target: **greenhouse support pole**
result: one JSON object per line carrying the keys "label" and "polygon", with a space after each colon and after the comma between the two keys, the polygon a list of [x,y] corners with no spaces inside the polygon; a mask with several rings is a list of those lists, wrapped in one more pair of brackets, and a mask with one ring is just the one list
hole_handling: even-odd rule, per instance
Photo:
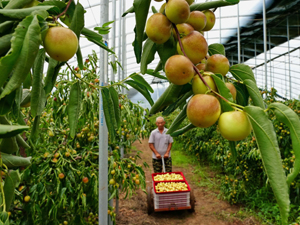
{"label": "greenhouse support pole", "polygon": [[238,25],[237,32],[237,37],[238,41],[237,39],[238,47],[238,64],[240,64],[241,54],[240,38],[240,27],[239,12],[239,4],[237,4],[237,21]]}
{"label": "greenhouse support pole", "polygon": [[263,36],[264,48],[264,52],[265,68],[265,87],[266,91],[268,87],[267,80],[268,82],[267,75],[268,75],[267,72],[267,32],[266,23],[267,25],[266,16],[266,7],[265,0],[263,0]]}
{"label": "greenhouse support pole", "polygon": [[[119,40],[118,45],[118,60],[120,63],[121,59],[121,52],[122,38],[122,34],[121,36],[122,30],[122,16],[121,16],[123,11],[122,6],[122,0],[119,0],[119,13],[118,11],[119,18],[118,35],[119,37],[118,42]],[[118,73],[118,81],[122,80],[121,79],[121,69],[119,66]]]}
{"label": "greenhouse support pole", "polygon": [[257,50],[256,39],[254,44],[255,50],[255,79],[257,79],[257,66],[256,68],[257,64]]}
{"label": "greenhouse support pole", "polygon": [[221,8],[219,8],[219,27],[220,25],[219,32],[219,42],[221,45]]}
{"label": "greenhouse support pole", "polygon": [[[114,52],[116,48],[115,47],[116,31],[116,0],[112,0],[112,19],[114,22],[112,23],[111,36],[112,43],[111,44],[111,48],[112,48]],[[113,69],[111,67],[111,81],[114,82],[115,80],[115,74]],[[115,55],[113,54],[111,54],[111,61],[114,66],[115,63]]]}
{"label": "greenhouse support pole", "polygon": [[[100,123],[99,132],[99,175],[98,183],[99,181],[98,193],[99,193],[98,197],[99,203],[98,201],[98,206],[99,224],[104,225],[108,224],[108,217],[107,213],[108,207],[108,166],[108,133],[106,124],[104,116],[102,96],[100,91],[99,93],[100,97],[99,102],[100,100],[99,111],[99,119]],[[100,85],[103,86],[105,85],[105,72],[104,68],[108,66],[104,59],[105,57],[105,50],[102,48],[100,48],[99,62],[100,72]],[[108,12],[109,8],[108,5],[108,1],[104,0],[100,0],[100,23],[102,24],[108,21]],[[103,35],[104,40],[107,39],[107,35]]]}
{"label": "greenhouse support pole", "polygon": [[272,77],[272,63],[271,58],[272,60],[271,49],[271,35],[270,31],[271,32],[269,28],[268,33],[268,39],[269,53],[270,63],[269,61],[270,67],[269,65],[270,73],[269,71],[270,75],[270,83],[273,88],[274,86],[274,79]]}
{"label": "greenhouse support pole", "polygon": [[290,42],[289,27],[289,17],[287,17],[287,34],[288,50],[288,61],[289,77],[289,96],[290,100],[292,96],[291,93],[292,88],[291,81],[291,72],[290,57]]}
{"label": "greenhouse support pole", "polygon": [[[127,45],[126,38],[126,18],[123,18],[122,21],[122,41],[123,39],[122,44],[123,42],[122,49],[122,64],[123,68],[122,79],[125,79],[126,73],[127,66],[126,65],[126,49]],[[123,0],[123,7],[121,8],[125,9],[126,7],[126,2],[127,1]],[[123,93],[124,95],[126,91],[123,87]]]}

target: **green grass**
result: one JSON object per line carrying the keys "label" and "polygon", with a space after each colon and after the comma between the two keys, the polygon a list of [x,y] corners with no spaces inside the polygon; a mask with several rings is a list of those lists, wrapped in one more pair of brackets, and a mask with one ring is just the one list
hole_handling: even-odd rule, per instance
{"label": "green grass", "polygon": [[171,152],[172,162],[173,166],[179,166],[185,168],[187,168],[191,163],[191,158],[184,153],[184,152],[179,149],[181,149],[181,145],[176,142],[174,142],[172,146]]}

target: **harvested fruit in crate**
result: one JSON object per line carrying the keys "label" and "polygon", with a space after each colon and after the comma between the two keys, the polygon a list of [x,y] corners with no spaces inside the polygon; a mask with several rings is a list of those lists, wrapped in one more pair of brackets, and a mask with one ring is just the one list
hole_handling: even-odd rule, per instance
{"label": "harvested fruit in crate", "polygon": [[183,180],[183,176],[181,174],[171,173],[172,174],[167,173],[165,174],[159,174],[155,176],[154,177],[154,181],[159,181],[174,180]]}
{"label": "harvested fruit in crate", "polygon": [[156,191],[158,193],[165,192],[182,191],[187,191],[188,189],[188,187],[186,183],[184,182],[160,182],[162,183],[157,183],[156,187],[155,185]]}

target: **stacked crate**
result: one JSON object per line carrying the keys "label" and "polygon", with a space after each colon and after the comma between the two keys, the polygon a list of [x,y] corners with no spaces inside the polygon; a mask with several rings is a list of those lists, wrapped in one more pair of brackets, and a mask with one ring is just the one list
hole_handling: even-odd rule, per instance
{"label": "stacked crate", "polygon": [[[182,172],[172,172],[168,173],[153,173],[152,176],[153,189],[154,203],[154,210],[157,211],[180,210],[185,209],[189,209],[191,208],[190,201],[190,188]],[[181,182],[186,184],[187,186],[187,190],[182,190],[163,192],[159,192],[156,188],[157,184],[162,183],[169,183],[167,182],[172,182],[177,183]],[[158,181],[154,179],[158,175],[164,175],[166,174],[174,174],[181,175],[183,179],[179,180],[160,180]]]}

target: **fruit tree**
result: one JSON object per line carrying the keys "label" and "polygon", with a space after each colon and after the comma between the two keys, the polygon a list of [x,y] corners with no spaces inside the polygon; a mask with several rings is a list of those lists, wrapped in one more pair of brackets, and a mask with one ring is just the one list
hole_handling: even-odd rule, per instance
{"label": "fruit tree", "polygon": [[[184,0],[166,0],[158,10],[152,7],[153,14],[147,21],[147,16],[150,6],[151,0],[135,0],[132,7],[125,12],[123,16],[133,12],[136,18],[135,35],[133,45],[137,63],[140,63],[141,74],[149,73],[147,67],[158,53],[160,60],[152,74],[156,74],[160,71],[164,71],[170,85],[151,108],[150,115],[163,111],[162,115],[168,115],[179,107],[181,111],[174,120],[167,132],[173,136],[177,136],[197,127],[206,128],[217,123],[223,137],[228,140],[231,147],[231,154],[234,161],[237,157],[236,142],[245,138],[253,131],[261,156],[264,168],[280,209],[281,223],[287,225],[290,207],[289,188],[300,170],[300,122],[296,113],[284,104],[278,103],[265,104],[258,88],[251,68],[244,64],[230,65],[226,55],[224,45],[217,43],[208,45],[203,33],[211,31],[215,23],[214,9],[221,7],[238,4],[238,0],[213,1],[201,3],[195,3]],[[267,111],[273,111],[277,119],[289,127],[296,159],[290,174],[286,176],[284,172],[276,134],[274,128],[268,115]],[[178,129],[186,117],[190,123],[185,127]],[[143,34],[146,27],[147,37]]]}

